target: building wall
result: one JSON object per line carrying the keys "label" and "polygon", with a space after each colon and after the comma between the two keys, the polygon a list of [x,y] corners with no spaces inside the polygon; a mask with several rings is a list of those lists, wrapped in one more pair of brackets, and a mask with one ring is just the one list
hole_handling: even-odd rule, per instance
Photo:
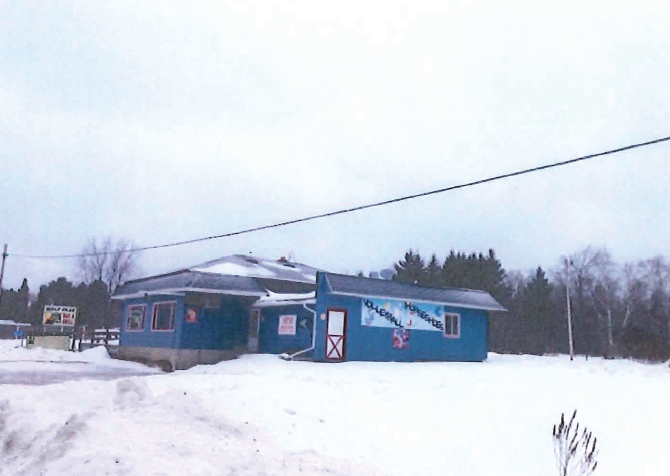
{"label": "building wall", "polygon": [[[184,317],[184,298],[180,296],[149,296],[151,297],[125,300],[123,304],[123,311],[120,328],[120,346],[132,346],[158,348],[178,348],[178,344]],[[159,331],[151,329],[153,312],[153,304],[160,302],[167,302],[172,301],[176,302],[175,315],[175,322],[174,329],[169,331]],[[146,304],[146,309],[143,330],[129,331],[126,329],[129,306]]]}
{"label": "building wall", "polygon": [[[309,348],[312,343],[312,336],[313,314],[300,305],[287,306],[267,307],[260,308],[261,313],[261,317],[259,329],[259,353],[279,354],[284,353],[291,353],[303,350]],[[278,333],[279,327],[279,315],[293,315],[297,316],[296,328],[296,335],[281,335]],[[312,352],[303,354],[306,356],[310,356]]]}
{"label": "building wall", "polygon": [[413,329],[409,331],[409,347],[404,349],[393,348],[394,328],[378,327],[369,327],[362,324],[362,298],[332,295],[320,287],[317,296],[317,337],[314,355],[315,360],[325,361],[326,343],[326,314],[328,309],[347,309],[345,348],[345,361],[400,361],[404,362],[421,361],[482,361],[487,358],[488,318],[486,311],[447,307],[445,311],[460,313],[460,334],[458,338],[445,337],[442,332]]}
{"label": "building wall", "polygon": [[[225,350],[246,345],[250,307],[253,298],[244,298],[233,296],[189,296],[152,296],[145,298],[132,299],[124,301],[121,327],[120,346],[157,348],[211,350]],[[154,303],[166,301],[176,301],[174,330],[169,331],[151,330]],[[130,305],[147,305],[143,331],[127,331],[127,321]],[[196,322],[188,322],[186,318],[187,309],[196,310]]]}
{"label": "building wall", "polygon": [[185,318],[183,319],[181,335],[178,344],[178,348],[183,349],[205,349],[209,350],[226,348],[225,335],[226,335],[225,322],[220,308],[210,308],[198,306],[187,306],[187,308],[196,310],[197,322],[187,322]]}
{"label": "building wall", "polygon": [[197,313],[197,322],[188,322],[184,317],[179,344],[180,349],[232,349],[236,347],[245,346],[248,332],[251,299],[232,296],[219,296],[216,303],[216,307],[212,307],[211,304],[198,304],[199,299],[187,300],[192,302],[184,309],[194,308]]}
{"label": "building wall", "polygon": [[214,364],[223,360],[233,359],[239,356],[239,352],[232,350],[211,350],[189,349],[175,349],[151,347],[131,346],[120,346],[118,350],[117,359],[136,361],[158,364],[164,371],[183,370],[201,364]]}

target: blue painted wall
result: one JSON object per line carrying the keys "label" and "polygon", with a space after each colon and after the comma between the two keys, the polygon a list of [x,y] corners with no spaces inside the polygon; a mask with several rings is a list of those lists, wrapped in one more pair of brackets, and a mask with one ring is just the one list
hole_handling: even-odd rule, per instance
{"label": "blue painted wall", "polygon": [[[124,301],[124,310],[121,325],[120,345],[126,346],[156,347],[182,349],[197,349],[208,350],[231,349],[236,346],[246,345],[246,340],[248,333],[249,307],[240,300],[234,297],[223,297],[220,308],[215,308],[187,305],[183,296],[153,296],[149,298],[132,299]],[[171,331],[151,331],[151,325],[153,302],[176,301],[175,316],[175,328]],[[138,304],[147,304],[144,327],[142,331],[127,331],[126,326],[129,306]],[[186,322],[185,312],[187,308],[194,308],[198,311],[197,322]]]}
{"label": "blue painted wall", "polygon": [[187,307],[197,309],[197,322],[186,322],[185,317],[182,317],[182,330],[178,348],[185,349],[196,349],[211,350],[224,348],[225,322],[220,309],[194,306]]}
{"label": "blue painted wall", "polygon": [[[261,314],[261,319],[259,329],[259,345],[258,352],[274,354],[289,353],[295,352],[309,348],[312,343],[312,336],[313,314],[300,305],[287,306],[267,307],[260,308]],[[297,315],[297,320],[296,335],[278,335],[279,315]],[[312,351],[304,354],[306,356],[312,356]]]}
{"label": "blue painted wall", "polygon": [[460,338],[445,337],[441,331],[410,330],[409,349],[398,349],[393,347],[393,328],[363,326],[361,321],[362,297],[337,296],[329,293],[325,280],[321,278],[317,293],[317,340],[314,353],[315,360],[325,361],[326,320],[320,318],[325,316],[328,308],[347,309],[347,314],[345,351],[345,361],[400,361],[404,362],[419,361],[482,361],[487,358],[488,326],[488,316],[486,311],[449,307],[445,308],[447,312],[458,312],[461,316]]}
{"label": "blue painted wall", "polygon": [[[150,298],[142,298],[126,300],[124,303],[124,310],[121,323],[120,346],[126,346],[158,347],[167,348],[178,348],[179,339],[184,312],[184,298],[180,296],[153,296]],[[171,331],[151,331],[151,323],[153,314],[153,304],[159,302],[165,302],[168,301],[176,301],[175,316],[175,328]],[[126,328],[128,312],[128,306],[138,304],[146,304],[146,310],[143,331],[134,331],[128,332]]]}

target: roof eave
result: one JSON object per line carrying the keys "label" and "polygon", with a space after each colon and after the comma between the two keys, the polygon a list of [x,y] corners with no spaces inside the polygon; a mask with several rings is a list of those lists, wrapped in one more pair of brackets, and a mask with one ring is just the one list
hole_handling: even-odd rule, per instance
{"label": "roof eave", "polygon": [[243,291],[219,289],[196,288],[184,287],[182,288],[164,289],[160,290],[146,291],[139,291],[135,293],[116,295],[111,297],[111,299],[120,300],[145,297],[155,295],[173,295],[182,296],[189,292],[216,294],[242,296],[260,297],[266,294],[259,291]]}
{"label": "roof eave", "polygon": [[[418,302],[431,304],[444,305],[463,308],[489,311],[502,312],[507,312],[508,310],[502,306],[498,307],[483,306],[479,306],[460,303],[419,299]],[[401,300],[406,300],[408,299],[383,295],[361,294],[331,291],[330,294],[353,297],[363,297],[380,299]]]}
{"label": "roof eave", "polygon": [[253,304],[253,307],[258,308],[272,307],[293,306],[301,306],[306,304],[313,305],[316,303],[316,299],[306,299],[308,300],[285,301],[281,301],[265,302],[261,301]]}

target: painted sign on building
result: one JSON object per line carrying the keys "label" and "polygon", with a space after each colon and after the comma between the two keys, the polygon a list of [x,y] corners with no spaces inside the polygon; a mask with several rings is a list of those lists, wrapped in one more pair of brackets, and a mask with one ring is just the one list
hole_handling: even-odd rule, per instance
{"label": "painted sign on building", "polygon": [[43,324],[46,325],[71,326],[75,326],[77,308],[75,307],[51,305],[44,306],[43,317]]}
{"label": "painted sign on building", "polygon": [[407,329],[396,328],[393,332],[393,348],[402,349],[409,349],[409,343],[410,331]]}
{"label": "painted sign on building", "polygon": [[435,331],[445,332],[444,320],[445,312],[444,306],[426,303],[370,298],[363,298],[362,303],[362,325],[370,327],[381,327]]}
{"label": "painted sign on building", "polygon": [[296,335],[296,331],[297,317],[296,315],[279,315],[278,335]]}
{"label": "painted sign on building", "polygon": [[186,322],[191,323],[196,323],[198,320],[198,313],[196,308],[188,308],[186,311]]}

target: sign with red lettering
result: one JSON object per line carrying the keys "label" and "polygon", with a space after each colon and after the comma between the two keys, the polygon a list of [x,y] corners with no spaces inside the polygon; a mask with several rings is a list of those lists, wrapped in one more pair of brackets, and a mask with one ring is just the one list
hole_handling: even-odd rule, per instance
{"label": "sign with red lettering", "polygon": [[75,324],[77,311],[77,307],[62,306],[52,305],[44,306],[43,317],[43,325],[55,325],[73,327]]}
{"label": "sign with red lettering", "polygon": [[296,335],[296,330],[297,316],[295,315],[284,315],[280,316],[279,315],[278,335]]}

